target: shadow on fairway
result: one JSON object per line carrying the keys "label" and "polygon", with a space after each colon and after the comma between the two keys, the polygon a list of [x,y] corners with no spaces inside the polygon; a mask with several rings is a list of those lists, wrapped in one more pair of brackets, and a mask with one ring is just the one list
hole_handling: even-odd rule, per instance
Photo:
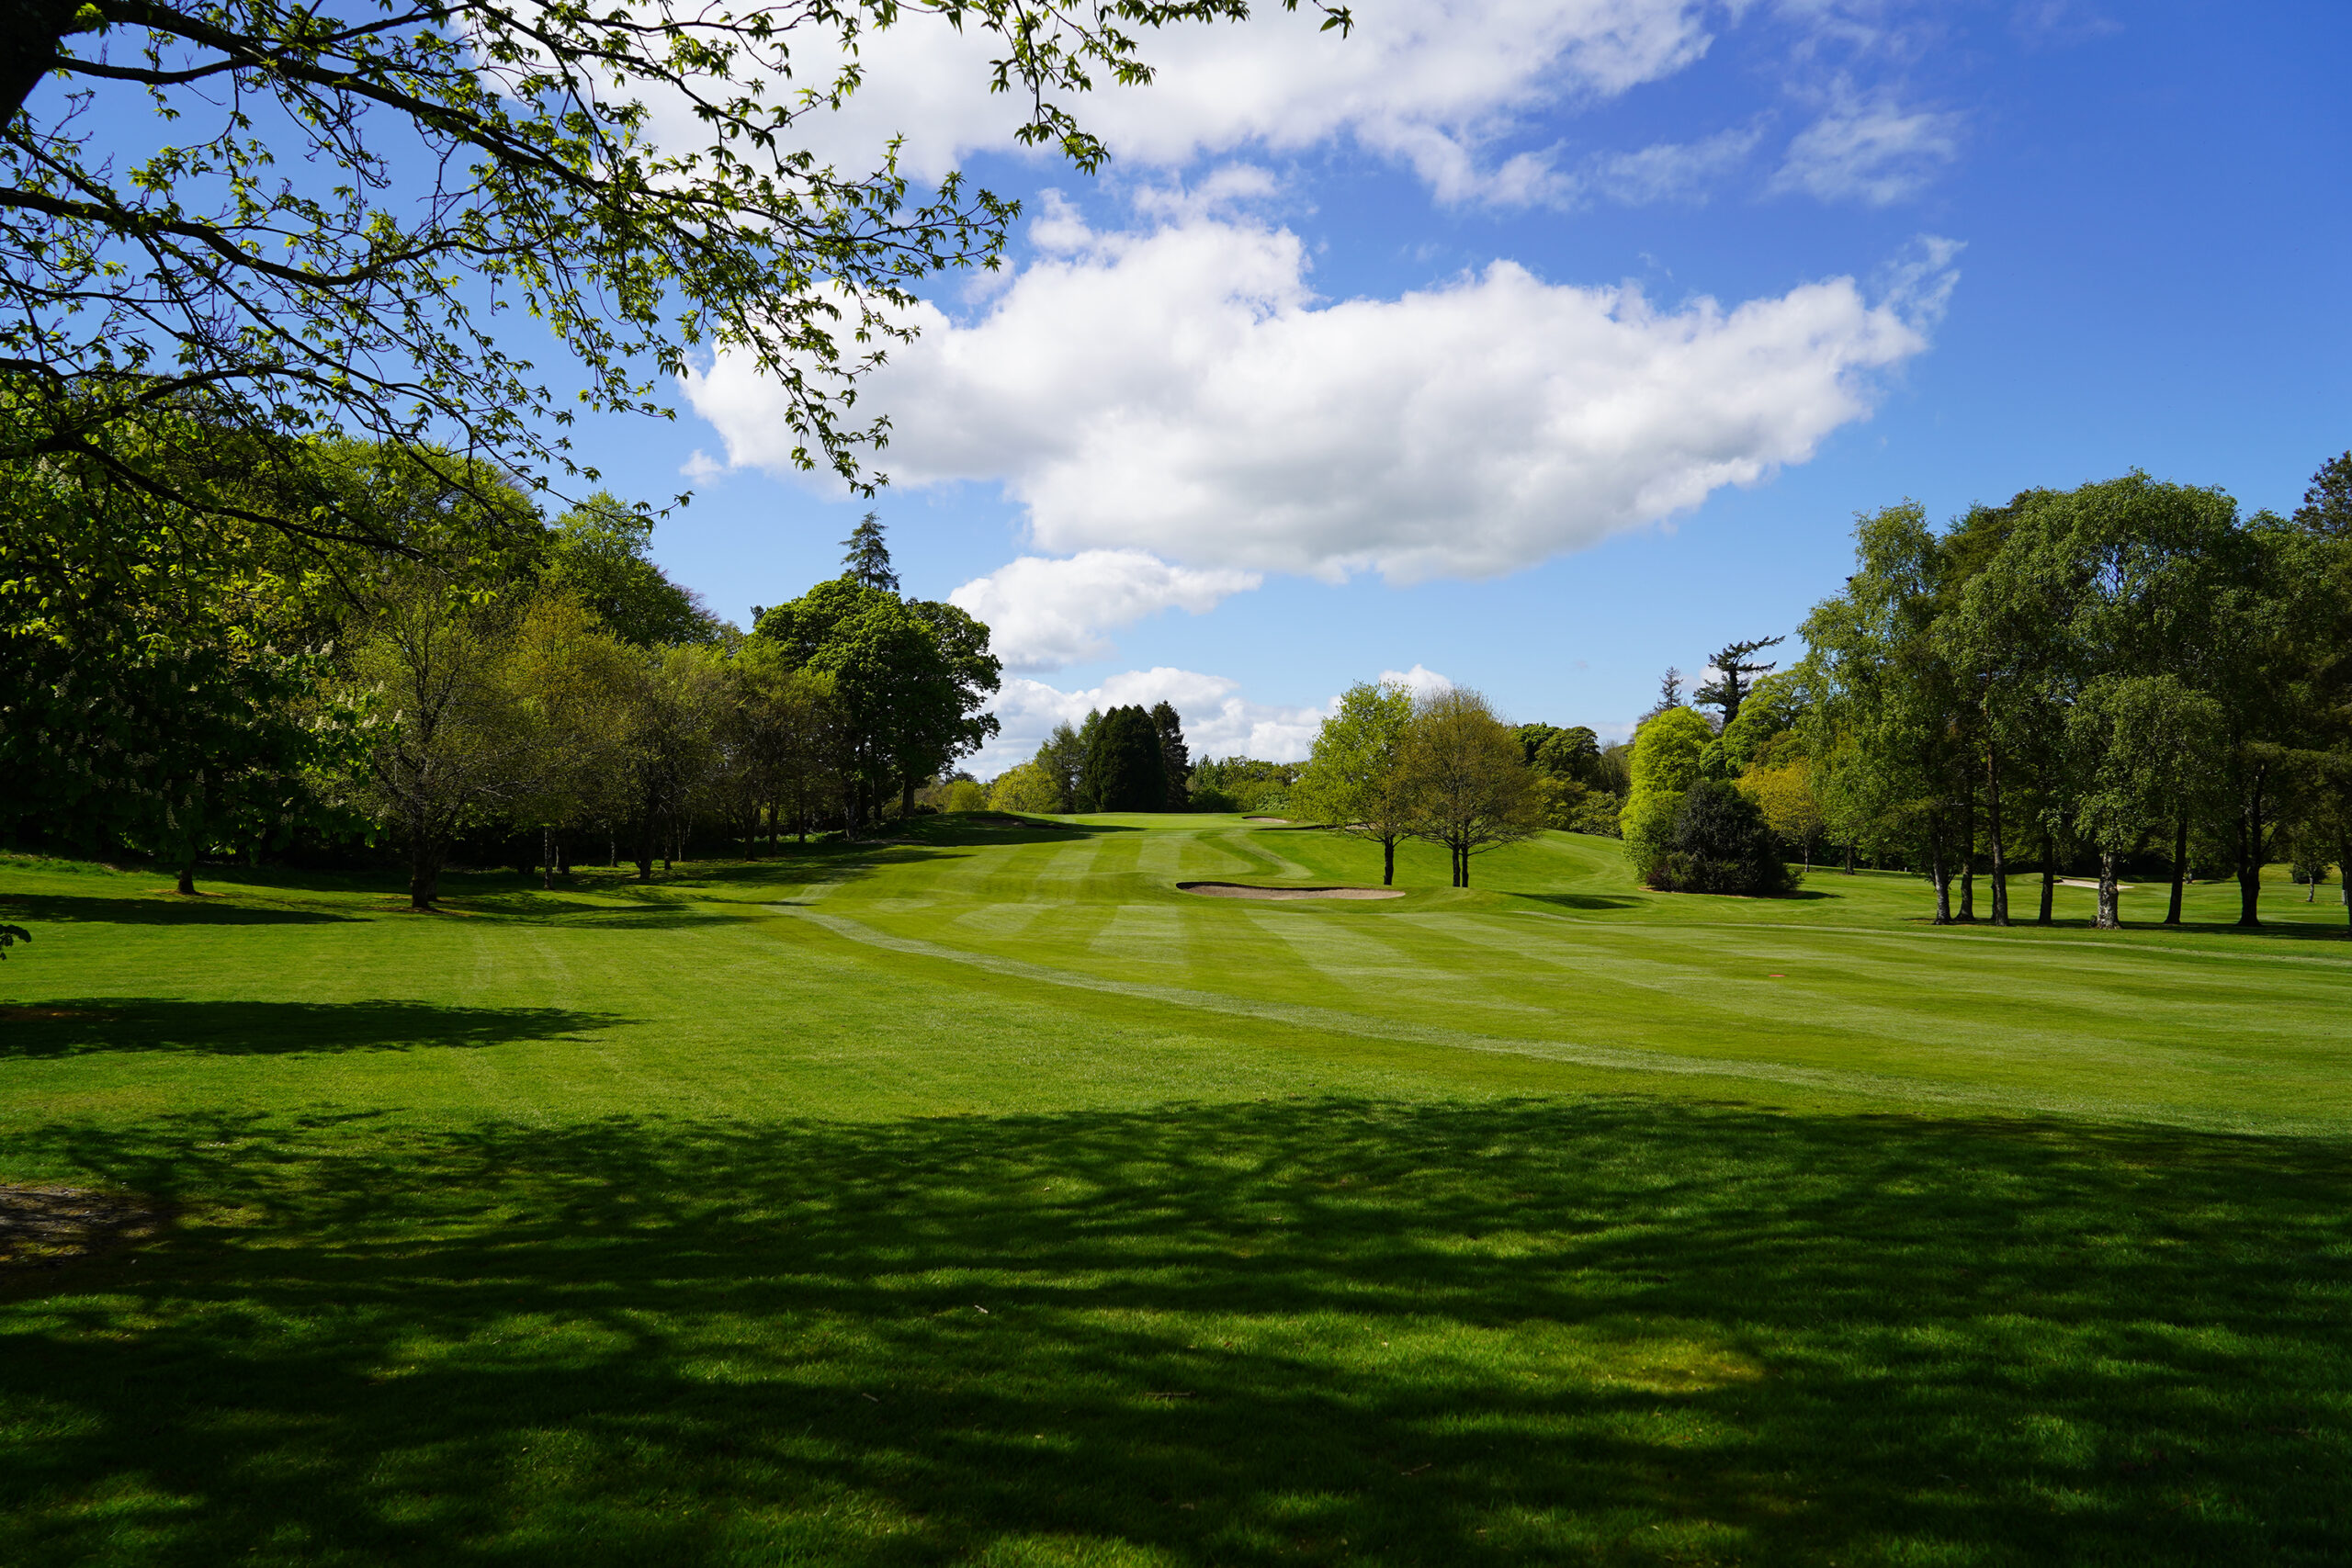
{"label": "shadow on fairway", "polygon": [[51,1128],[40,1153],[192,1217],[139,1258],[82,1265],[0,1306],[0,1561],[80,1562],[136,1538],[144,1562],[384,1562],[1250,1564],[1350,1556],[1402,1564],[1535,1561],[2325,1562],[2347,1552],[2346,1145],[1902,1117],[1804,1118],[1620,1100],[1431,1109],[1326,1101],[846,1127],[612,1123],[400,1134],[281,1121],[193,1118],[139,1135]]}
{"label": "shadow on fairway", "polygon": [[0,893],[0,908],[23,923],[105,923],[132,925],[269,925],[337,923],[367,919],[367,915],[247,905],[211,896],[187,899],[164,892],[154,897],[118,897],[74,895]]}
{"label": "shadow on fairway", "polygon": [[131,1052],[196,1052],[223,1055],[273,1055],[368,1050],[474,1047],[578,1035],[621,1021],[614,1016],[548,1008],[471,1008],[395,1001],[304,1003],[105,998],[46,1001],[10,1017],[0,1008],[0,1059]]}
{"label": "shadow on fairway", "polygon": [[1639,907],[1647,900],[1638,897],[1619,897],[1566,893],[1551,894],[1515,892],[1506,889],[1494,889],[1531,902],[1552,905],[1559,908],[1579,910],[1601,910]]}

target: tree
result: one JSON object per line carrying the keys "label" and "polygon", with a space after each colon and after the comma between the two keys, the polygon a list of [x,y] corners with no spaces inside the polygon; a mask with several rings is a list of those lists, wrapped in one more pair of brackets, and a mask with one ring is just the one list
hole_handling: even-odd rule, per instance
{"label": "tree", "polygon": [[895,594],[900,592],[899,580],[894,570],[877,513],[868,511],[848,538],[842,542],[845,548],[843,577],[867,589]]}
{"label": "tree", "polygon": [[1696,705],[1718,707],[1722,728],[1728,728],[1738,716],[1751,686],[1748,677],[1771,672],[1778,665],[1753,661],[1752,655],[1784,642],[1783,636],[1734,642],[1717,652],[1711,662],[1717,672],[1716,680],[1700,687],[1691,699]]}
{"label": "tree", "polygon": [[798,600],[760,612],[752,635],[778,646],[788,668],[810,670],[831,679],[835,711],[847,737],[856,784],[854,814],[861,820],[878,812],[879,802],[895,788],[904,812],[911,809],[913,789],[983,744],[999,728],[984,705],[1001,683],[1001,664],[988,650],[988,629],[956,606],[908,600],[845,576],[815,585]]}
{"label": "tree", "polygon": [[516,823],[541,829],[542,888],[552,888],[558,863],[558,830],[592,819],[607,802],[610,782],[623,763],[628,705],[636,682],[639,652],[605,632],[594,613],[568,594],[554,591],[534,596],[520,612],[512,646],[505,656],[503,680],[516,703],[515,720],[528,728],[531,759],[507,807]]}
{"label": "tree", "polygon": [[1065,721],[1057,724],[1035,755],[1034,762],[1054,784],[1055,804],[1038,808],[1061,814],[1080,811],[1080,793],[1084,775],[1086,746],[1078,730]]}
{"label": "tree", "polygon": [[1014,766],[991,783],[987,804],[994,810],[1023,814],[1054,814],[1066,809],[1060,782],[1041,763],[1034,761]]}
{"label": "tree", "polygon": [[2090,762],[2073,809],[2077,833],[2099,853],[2097,928],[2120,929],[2117,861],[2174,815],[2222,735],[2221,704],[2170,672],[2154,674],[2100,676],[2089,682],[2069,713],[2069,723]]}
{"label": "tree", "polygon": [[1700,777],[1683,793],[1654,886],[1666,890],[1692,893],[1754,895],[1787,892],[1793,884],[1779,845],[1758,806],[1734,784]]}
{"label": "tree", "polygon": [[2296,525],[2314,535],[2335,539],[2352,538],[2352,450],[2325,462],[2314,476],[2291,520]]}
{"label": "tree", "polygon": [[1159,732],[1147,709],[1133,705],[1108,709],[1094,730],[1087,762],[1087,777],[1093,793],[1092,810],[1114,812],[1148,812],[1165,809],[1167,784]]}
{"label": "tree", "polygon": [[1450,849],[1453,887],[1470,886],[1470,861],[1475,854],[1532,837],[1542,829],[1539,800],[1517,739],[1480,694],[1464,687],[1448,687],[1419,698],[1399,749],[1396,787],[1406,802],[1419,837]]}
{"label": "tree", "polygon": [[[901,338],[917,284],[944,271],[996,265],[1017,207],[952,176],[922,194],[898,169],[893,143],[864,168],[803,152],[800,120],[839,109],[864,76],[858,41],[888,24],[933,25],[882,0],[713,9],[671,5],[511,7],[486,0],[370,0],[339,10],[254,0],[14,0],[0,79],[0,243],[10,285],[0,319],[0,358],[13,367],[0,460],[77,454],[153,498],[320,537],[367,537],[366,515],[252,505],[236,490],[160,462],[141,430],[192,402],[291,457],[306,434],[344,429],[396,446],[436,436],[465,451],[492,453],[528,484],[576,465],[565,432],[574,414],[496,328],[519,305],[569,352],[591,411],[645,412],[698,344],[745,354],[784,389],[796,460],[869,489],[859,460],[888,425],[851,422],[852,382]],[[1065,105],[1100,74],[1129,85],[1149,81],[1136,27],[1244,17],[1244,0],[1165,0],[1083,10],[979,0],[938,8],[937,22],[997,35],[992,84],[1022,103],[1021,141],[1053,146],[1090,173],[1106,154]],[[144,110],[188,128],[151,156],[117,156]]]}
{"label": "tree", "polygon": [[1683,705],[1682,684],[1682,673],[1678,667],[1669,667],[1664,673],[1657,700],[1636,722],[1636,728],[1661,714]]}
{"label": "tree", "polygon": [[1738,788],[1756,803],[1769,827],[1785,843],[1798,848],[1809,870],[1814,848],[1827,821],[1823,804],[1813,785],[1810,760],[1800,756],[1776,765],[1753,765],[1738,781]]}
{"label": "tree", "polygon": [[673,582],[648,556],[652,520],[601,491],[558,519],[548,544],[548,579],[575,597],[616,636],[642,649],[715,640],[719,626],[695,593]]}
{"label": "tree", "polygon": [[422,569],[404,573],[386,586],[359,626],[349,672],[360,696],[373,698],[374,720],[358,797],[380,819],[392,824],[409,846],[411,909],[431,911],[451,840],[460,828],[487,819],[528,791],[535,755],[534,738],[516,703],[506,672],[517,607],[510,599],[478,597],[454,584],[445,573]]}
{"label": "tree", "polygon": [[244,528],[197,526],[126,488],[71,473],[72,461],[0,465],[0,828],[106,850],[129,843],[176,868],[180,892],[193,893],[197,857],[220,845],[254,848],[338,817],[310,784],[311,775],[345,762],[351,715],[316,695],[328,666],[307,625],[302,591]]}
{"label": "tree", "polygon": [[1562,728],[1546,724],[1527,724],[1517,727],[1515,733],[1527,764],[1541,773],[1594,789],[1605,789],[1601,750],[1595,731],[1581,726]]}
{"label": "tree", "polygon": [[1679,814],[1682,796],[1700,777],[1702,752],[1713,737],[1711,727],[1695,710],[1677,705],[1651,716],[1637,729],[1634,743],[1630,790],[1620,818],[1627,856],[1636,875],[1650,886],[1658,886],[1672,842],[1673,826]]}
{"label": "tree", "polygon": [[1159,736],[1166,789],[1165,810],[1182,811],[1189,808],[1188,791],[1190,758],[1183,733],[1181,716],[1172,705],[1163,700],[1153,706],[1150,715]]}
{"label": "tree", "polygon": [[1399,760],[1415,716],[1412,692],[1403,684],[1362,682],[1342,693],[1337,711],[1323,720],[1306,765],[1291,792],[1292,810],[1302,818],[1380,844],[1383,852],[1383,886],[1393,885],[1396,845],[1415,830],[1414,803],[1402,786]]}
{"label": "tree", "polygon": [[1855,833],[1876,831],[1909,844],[1936,888],[1935,924],[1952,923],[1951,883],[1973,849],[1963,798],[1970,788],[1969,696],[1938,637],[1938,622],[1948,603],[1953,562],[1916,502],[1857,518],[1857,570],[1844,593],[1815,607],[1802,629],[1812,668],[1806,682],[1817,692],[1811,750],[1838,815]]}

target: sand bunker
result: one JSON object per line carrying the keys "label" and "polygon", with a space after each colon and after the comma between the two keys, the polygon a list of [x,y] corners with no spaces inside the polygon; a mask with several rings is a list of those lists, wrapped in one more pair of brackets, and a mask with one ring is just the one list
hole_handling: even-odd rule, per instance
{"label": "sand bunker", "polygon": [[1289,825],[1290,819],[1270,816],[1249,816],[1244,818],[1244,821],[1264,825]]}
{"label": "sand bunker", "polygon": [[1335,886],[1318,887],[1268,887],[1216,882],[1178,883],[1178,890],[1204,897],[1278,901],[1317,899],[1383,899],[1404,897],[1403,889]]}
{"label": "sand bunker", "polygon": [[[2097,880],[2061,877],[2056,880],[2058,886],[2096,890],[2100,886]],[[2118,883],[2118,893],[2136,890],[2136,885]]]}

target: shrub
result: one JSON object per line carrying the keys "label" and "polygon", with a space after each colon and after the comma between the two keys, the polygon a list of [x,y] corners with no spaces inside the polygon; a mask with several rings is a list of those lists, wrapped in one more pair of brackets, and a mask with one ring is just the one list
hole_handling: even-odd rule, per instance
{"label": "shrub", "polygon": [[1781,845],[1757,804],[1729,782],[1699,779],[1685,791],[1672,827],[1671,839],[1652,885],[1674,891],[1713,894],[1779,894],[1792,890],[1796,881],[1781,854]]}
{"label": "shrub", "polygon": [[1632,786],[1619,819],[1628,856],[1637,875],[1653,886],[1665,886],[1659,880],[1666,855],[1670,850],[1683,795],[1699,777],[1701,754],[1714,735],[1705,718],[1691,708],[1678,706],[1662,711],[1643,724],[1635,738],[1631,766]]}

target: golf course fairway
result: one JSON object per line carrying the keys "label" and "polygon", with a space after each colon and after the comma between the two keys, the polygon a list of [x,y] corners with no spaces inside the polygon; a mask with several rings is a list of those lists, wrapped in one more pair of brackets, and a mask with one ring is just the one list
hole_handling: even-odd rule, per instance
{"label": "golf course fairway", "polygon": [[511,873],[449,875],[444,913],[411,915],[395,878],[223,869],[181,898],[165,873],[0,858],[0,919],[33,931],[0,971],[0,1563],[1145,1565],[1350,1563],[2339,1563],[2352,1560],[2352,955],[2336,887],[2269,886],[2261,931],[2234,931],[2235,884],[2193,886],[2186,928],[2161,930],[2162,887],[2126,892],[2120,933],[2089,930],[2092,892],[2061,887],[2054,928],[1932,927],[1922,879],[1815,868],[1789,899],[1655,895],[1634,886],[1614,841],[1553,833],[1476,860],[1465,891],[1431,848],[1400,853],[1396,899],[1201,897],[1178,884],[1376,888],[1379,849],[1327,832],[1197,816],[920,819],[895,840],[682,864],[647,886],[592,866],[550,893]]}

